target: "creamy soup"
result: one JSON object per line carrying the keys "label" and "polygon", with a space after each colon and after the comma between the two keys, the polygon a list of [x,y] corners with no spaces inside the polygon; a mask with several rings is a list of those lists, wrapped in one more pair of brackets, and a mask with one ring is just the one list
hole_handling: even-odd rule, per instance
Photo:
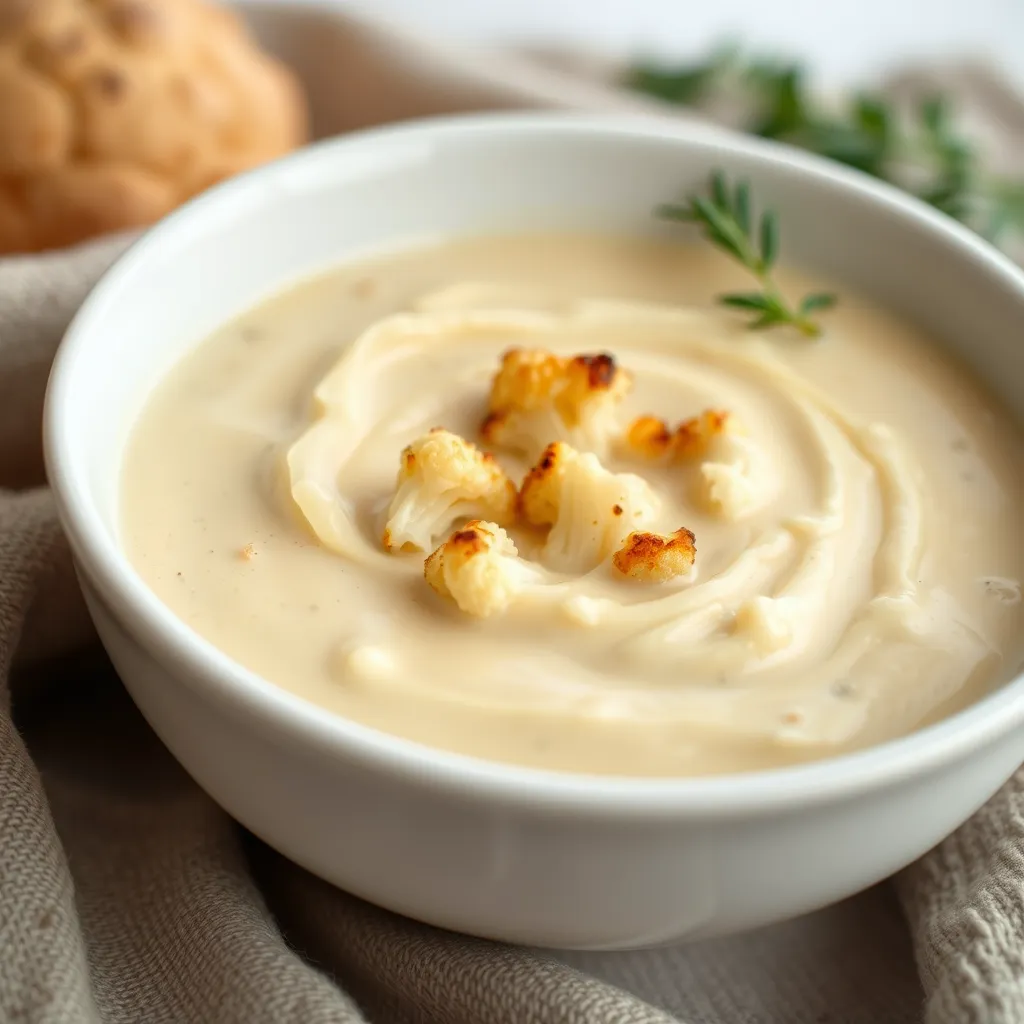
{"label": "creamy soup", "polygon": [[[818,759],[897,737],[960,709],[1016,673],[1021,663],[1024,449],[1018,428],[990,395],[930,339],[842,286],[817,341],[782,331],[749,331],[742,317],[713,303],[715,295],[750,283],[709,248],[590,236],[463,239],[352,264],[270,300],[202,343],[155,390],[134,432],[123,471],[122,536],[131,560],[150,587],[194,631],[267,680],[349,719],[425,744],[494,760],[572,771],[638,775],[691,775],[760,769]],[[794,296],[821,284],[784,272],[779,283]],[[516,501],[515,490],[534,465],[531,487]]]}

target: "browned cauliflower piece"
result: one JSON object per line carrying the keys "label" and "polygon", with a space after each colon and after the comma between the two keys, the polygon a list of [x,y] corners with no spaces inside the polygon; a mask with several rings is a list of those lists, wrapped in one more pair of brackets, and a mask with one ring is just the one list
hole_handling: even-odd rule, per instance
{"label": "browned cauliflower piece", "polygon": [[630,424],[625,436],[625,444],[628,450],[645,458],[654,459],[663,457],[671,450],[674,439],[673,431],[663,420],[651,415],[644,415],[639,417]]}
{"label": "browned cauliflower piece", "polygon": [[553,525],[558,517],[562,481],[564,477],[567,445],[556,441],[545,448],[536,464],[528,472],[521,485],[518,496],[518,511],[523,520],[531,525],[540,527]]}
{"label": "browned cauliflower piece", "polygon": [[516,488],[490,453],[482,452],[460,436],[441,428],[436,428],[405,447],[402,453],[395,494],[388,510],[382,545],[388,550],[425,551],[460,518],[485,515],[492,519],[509,522],[515,518]]}
{"label": "browned cauliflower piece", "polygon": [[617,415],[619,404],[632,385],[631,377],[608,354],[580,355],[565,359],[543,350],[512,349],[503,355],[502,364],[492,383],[488,414],[481,427],[482,436],[490,443],[532,458],[553,440],[568,441],[581,450],[603,453],[619,430]]}
{"label": "browned cauliflower piece", "polygon": [[694,563],[696,551],[695,536],[689,529],[681,528],[669,536],[646,532],[634,532],[629,535],[622,546],[613,556],[613,564],[618,571],[631,579],[641,582],[660,583],[688,573]]}
{"label": "browned cauliflower piece", "polygon": [[691,459],[704,456],[713,440],[717,437],[729,432],[735,425],[734,419],[728,412],[710,409],[685,421],[676,428],[674,439],[674,454],[681,459]]}
{"label": "browned cauliflower piece", "polygon": [[694,486],[696,500],[706,511],[719,518],[734,521],[745,519],[762,509],[778,492],[779,477],[767,454],[732,413],[714,410],[708,410],[684,423],[676,430],[675,447],[677,457],[685,461],[700,462]]}
{"label": "browned cauliflower piece", "polygon": [[625,448],[632,454],[649,459],[657,459],[668,455],[685,460],[694,459],[705,455],[713,439],[735,428],[735,420],[728,412],[710,409],[683,422],[673,430],[667,422],[652,415],[643,415],[634,420],[627,429],[624,439]]}
{"label": "browned cauliflower piece", "polygon": [[778,476],[767,454],[732,413],[708,408],[699,415],[686,420],[673,430],[664,421],[649,415],[640,417],[631,424],[624,437],[624,448],[628,453],[652,460],[667,457],[693,467],[691,486],[696,502],[714,516],[733,521],[744,519],[760,510],[777,494]]}
{"label": "browned cauliflower piece", "polygon": [[455,602],[462,612],[475,617],[484,618],[505,612],[517,594],[525,587],[541,580],[538,571],[520,559],[515,545],[504,530],[496,523],[474,520],[452,534],[450,538],[433,552],[424,562],[424,579],[438,594]]}
{"label": "browned cauliflower piece", "polygon": [[499,417],[506,410],[529,412],[550,405],[553,388],[564,377],[566,360],[544,350],[528,350],[513,348],[503,355],[500,369],[493,379],[489,402],[489,410],[493,417]]}
{"label": "browned cauliflower piece", "polygon": [[570,429],[575,429],[593,419],[599,411],[614,412],[616,406],[628,393],[632,385],[631,377],[617,365],[614,357],[606,353],[592,355],[578,355],[569,360],[565,367],[563,386],[555,392],[555,405],[562,420]]}
{"label": "browned cauliflower piece", "polygon": [[519,493],[519,508],[522,518],[530,525],[551,528],[543,549],[543,561],[559,571],[588,572],[610,555],[633,528],[653,518],[658,508],[658,499],[644,480],[632,474],[615,474],[606,469],[594,454],[580,452],[562,441],[548,446],[524,480]]}

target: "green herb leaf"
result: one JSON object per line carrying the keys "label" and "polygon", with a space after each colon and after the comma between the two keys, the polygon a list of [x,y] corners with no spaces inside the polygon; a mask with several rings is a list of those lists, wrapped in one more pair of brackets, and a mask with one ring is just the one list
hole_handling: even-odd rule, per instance
{"label": "green herb leaf", "polygon": [[750,323],[748,327],[753,330],[762,330],[790,322],[781,314],[775,310],[768,310],[761,316]]}
{"label": "green herb leaf", "polygon": [[625,83],[628,87],[674,104],[687,105],[701,98],[712,82],[713,74],[710,69],[702,68],[686,69],[679,71],[664,71],[653,68],[636,68],[628,74]]}
{"label": "green herb leaf", "polygon": [[919,114],[920,118],[925,128],[935,135],[942,135],[948,126],[949,116],[948,104],[942,96],[936,95],[927,98],[920,103]]}
{"label": "green herb leaf", "polygon": [[748,325],[750,329],[759,330],[777,326],[790,326],[807,337],[818,337],[821,328],[811,318],[811,314],[825,310],[835,304],[835,296],[825,293],[815,293],[804,298],[796,309],[790,307],[775,286],[771,274],[779,249],[778,218],[770,211],[762,212],[759,224],[759,239],[756,245],[751,234],[753,211],[749,185],[743,181],[731,190],[725,172],[717,171],[711,176],[707,196],[691,195],[685,204],[669,204],[656,207],[655,214],[663,219],[695,223],[702,231],[704,237],[737,261],[752,274],[761,286],[760,291],[726,293],[717,298],[722,305],[757,315]]}
{"label": "green herb leaf", "polygon": [[755,80],[759,80],[761,90],[765,97],[765,110],[759,121],[754,122],[754,133],[769,138],[783,139],[806,123],[809,117],[803,90],[803,71],[798,65],[790,64],[777,68],[762,66],[755,73]]}
{"label": "green herb leaf", "polygon": [[888,137],[891,125],[888,109],[884,101],[877,97],[862,94],[856,97],[853,106],[853,113],[857,125],[862,131],[880,142],[884,142]]}
{"label": "green herb leaf", "polygon": [[[813,101],[802,66],[792,60],[760,56],[746,57],[732,44],[713,53],[709,58],[676,70],[639,65],[625,79],[632,87],[667,102],[712,106],[721,98],[729,108],[747,112],[741,128],[761,136],[782,140],[892,183],[995,240],[1024,239],[1024,216],[1015,189],[1024,188],[1024,180],[1003,180],[986,173],[975,147],[957,132],[955,112],[947,97],[938,94],[927,97],[908,114],[880,95],[859,94],[843,109],[826,108]],[[744,234],[749,235],[752,219],[737,190],[730,205],[715,191],[711,193],[716,205],[729,210]]]}
{"label": "green herb leaf", "polygon": [[736,185],[734,211],[737,224],[743,233],[749,235],[751,222],[750,211],[750,190],[747,182],[741,181]]}
{"label": "green herb leaf", "polygon": [[771,308],[770,300],[761,293],[727,293],[719,297],[719,302],[724,305],[739,309],[764,312]]}
{"label": "green herb leaf", "polygon": [[730,202],[726,178],[722,172],[716,172],[712,175],[711,184],[711,193],[713,201],[716,207],[726,211],[730,209]]}
{"label": "green herb leaf", "polygon": [[832,308],[837,302],[837,297],[831,293],[815,293],[805,297],[801,302],[800,307],[800,315],[805,316],[816,311],[820,311]]}
{"label": "green herb leaf", "polygon": [[712,201],[697,197],[690,200],[698,218],[704,225],[708,238],[742,262],[746,259],[739,230],[728,210],[716,206]]}
{"label": "green herb leaf", "polygon": [[727,78],[740,57],[740,49],[734,42],[727,42],[713,50],[708,59],[689,66],[669,68],[648,64],[639,65],[627,71],[624,82],[626,86],[673,104],[690,105],[699,102]]}
{"label": "green herb leaf", "polygon": [[760,254],[761,265],[764,271],[771,270],[776,260],[778,252],[778,230],[776,217],[771,213],[766,213],[762,215],[760,230]]}

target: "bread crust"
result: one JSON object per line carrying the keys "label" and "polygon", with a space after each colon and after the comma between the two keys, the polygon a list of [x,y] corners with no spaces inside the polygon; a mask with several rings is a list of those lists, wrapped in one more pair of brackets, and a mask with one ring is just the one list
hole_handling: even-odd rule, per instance
{"label": "bread crust", "polygon": [[38,251],[73,244],[93,236],[150,224],[185,200],[222,179],[285,154],[308,139],[306,100],[293,72],[260,50],[237,15],[206,0],[0,0],[0,253]]}

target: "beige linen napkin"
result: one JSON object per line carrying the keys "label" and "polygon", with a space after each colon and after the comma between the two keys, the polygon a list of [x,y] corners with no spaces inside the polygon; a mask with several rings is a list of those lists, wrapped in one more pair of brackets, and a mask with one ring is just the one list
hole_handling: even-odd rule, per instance
{"label": "beige linen napkin", "polygon": [[[0,1024],[292,1024],[776,1024],[1019,1024],[1024,1021],[1024,775],[1018,775],[959,832],[891,882],[827,910],[743,937],[641,953],[553,955],[468,939],[396,917],[337,891],[281,858],[231,822],[170,758],[130,703],[89,629],[47,492],[0,490]],[[126,243],[118,238],[47,256],[0,261],[0,484],[17,488],[40,481],[38,417],[47,368],[64,325],[90,286]]]}

